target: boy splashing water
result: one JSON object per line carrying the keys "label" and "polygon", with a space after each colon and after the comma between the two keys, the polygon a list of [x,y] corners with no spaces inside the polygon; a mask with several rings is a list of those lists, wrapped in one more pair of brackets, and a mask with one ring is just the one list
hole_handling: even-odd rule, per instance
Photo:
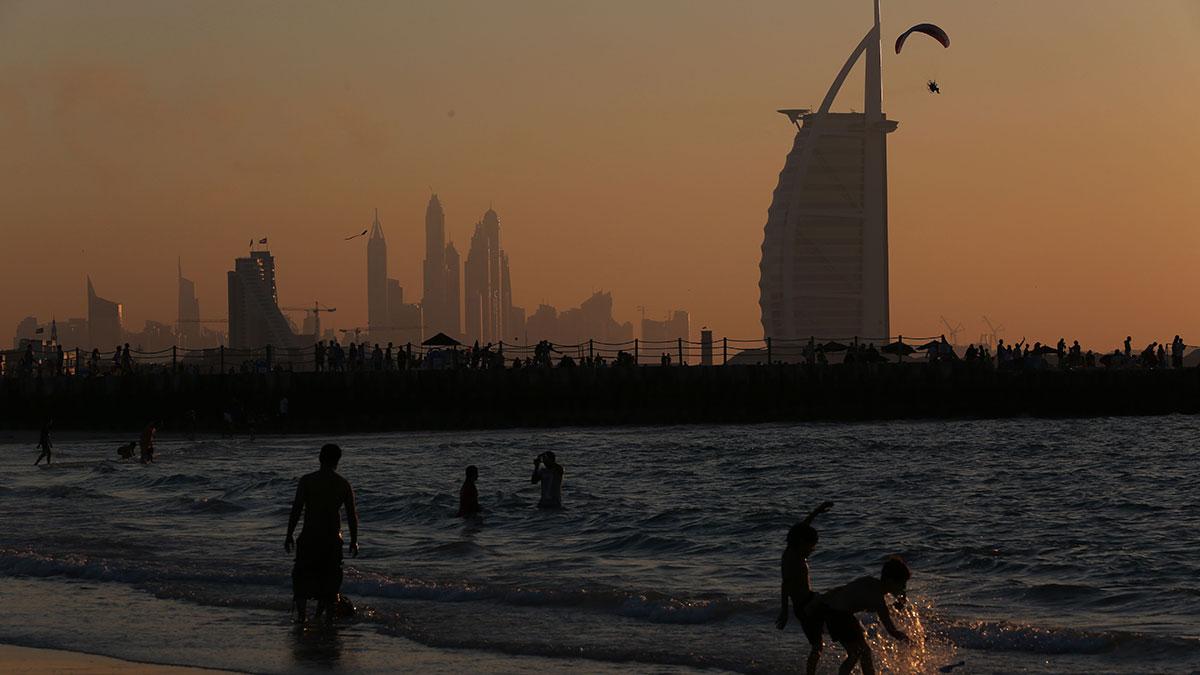
{"label": "boy splashing water", "polygon": [[864,629],[855,613],[871,611],[876,612],[882,624],[890,635],[901,642],[908,639],[906,633],[897,628],[891,617],[886,600],[886,595],[891,594],[897,598],[898,603],[904,601],[907,583],[911,576],[908,566],[900,557],[894,556],[885,561],[879,578],[863,577],[842,586],[832,589],[821,595],[815,604],[815,609],[822,618],[832,639],[841,644],[848,654],[838,671],[843,675],[853,672],[855,664],[860,664],[863,675],[874,675],[875,671],[872,652],[866,642]]}

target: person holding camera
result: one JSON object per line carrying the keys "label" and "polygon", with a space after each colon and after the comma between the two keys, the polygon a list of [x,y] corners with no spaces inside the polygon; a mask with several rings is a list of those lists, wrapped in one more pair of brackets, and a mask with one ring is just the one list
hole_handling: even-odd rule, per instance
{"label": "person holding camera", "polygon": [[550,450],[537,456],[534,461],[534,468],[530,483],[541,484],[541,497],[538,503],[538,508],[547,509],[562,509],[562,486],[564,471],[563,467],[556,462],[555,454]]}

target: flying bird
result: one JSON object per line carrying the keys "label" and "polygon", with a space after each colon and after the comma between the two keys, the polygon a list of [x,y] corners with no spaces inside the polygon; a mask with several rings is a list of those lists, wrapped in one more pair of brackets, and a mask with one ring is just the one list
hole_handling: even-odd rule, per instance
{"label": "flying bird", "polygon": [[365,228],[361,233],[349,236],[343,239],[347,241],[360,237],[364,236],[369,232]]}

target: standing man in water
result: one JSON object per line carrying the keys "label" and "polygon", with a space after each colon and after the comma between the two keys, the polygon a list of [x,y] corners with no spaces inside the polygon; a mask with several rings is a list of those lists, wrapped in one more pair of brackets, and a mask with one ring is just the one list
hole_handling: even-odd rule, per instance
{"label": "standing man in water", "polygon": [[476,484],[478,477],[478,470],[476,466],[471,465],[466,468],[466,477],[460,491],[460,505],[455,517],[468,518],[478,515],[482,510],[478,498],[478,490]]}
{"label": "standing man in water", "polygon": [[562,486],[564,471],[563,467],[556,462],[555,454],[550,450],[537,456],[534,461],[534,468],[530,483],[541,483],[541,496],[537,508],[548,509],[562,509]]}
{"label": "standing man in water", "polygon": [[[289,554],[295,546],[296,554],[292,578],[297,623],[303,624],[306,619],[306,604],[309,597],[318,599],[317,618],[324,612],[328,621],[332,620],[342,581],[342,561],[343,557],[340,510],[344,507],[350,534],[350,553],[355,558],[358,554],[358,520],[353,489],[348,481],[335,471],[342,454],[341,448],[335,444],[327,444],[319,451],[320,469],[300,478],[289,518],[285,549]],[[304,525],[297,543],[292,536],[303,511]]]}
{"label": "standing man in water", "polygon": [[152,421],[147,424],[142,433],[140,439],[141,452],[140,461],[143,464],[154,463],[155,439],[158,423]]}
{"label": "standing man in water", "polygon": [[50,437],[50,430],[53,420],[49,417],[41,430],[37,448],[41,448],[41,452],[35,462],[35,466],[39,464],[43,457],[47,460],[47,465],[51,464],[51,455],[52,443]]}

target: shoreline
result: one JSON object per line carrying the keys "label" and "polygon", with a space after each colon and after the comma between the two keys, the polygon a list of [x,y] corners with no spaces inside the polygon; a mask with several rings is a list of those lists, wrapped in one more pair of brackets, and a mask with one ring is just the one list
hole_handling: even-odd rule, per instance
{"label": "shoreline", "polygon": [[0,672],[19,674],[59,673],[68,672],[81,675],[101,674],[137,675],[155,673],[168,673],[174,675],[208,675],[239,672],[199,667],[134,661],[85,652],[39,647],[32,647],[9,643],[0,643]]}

